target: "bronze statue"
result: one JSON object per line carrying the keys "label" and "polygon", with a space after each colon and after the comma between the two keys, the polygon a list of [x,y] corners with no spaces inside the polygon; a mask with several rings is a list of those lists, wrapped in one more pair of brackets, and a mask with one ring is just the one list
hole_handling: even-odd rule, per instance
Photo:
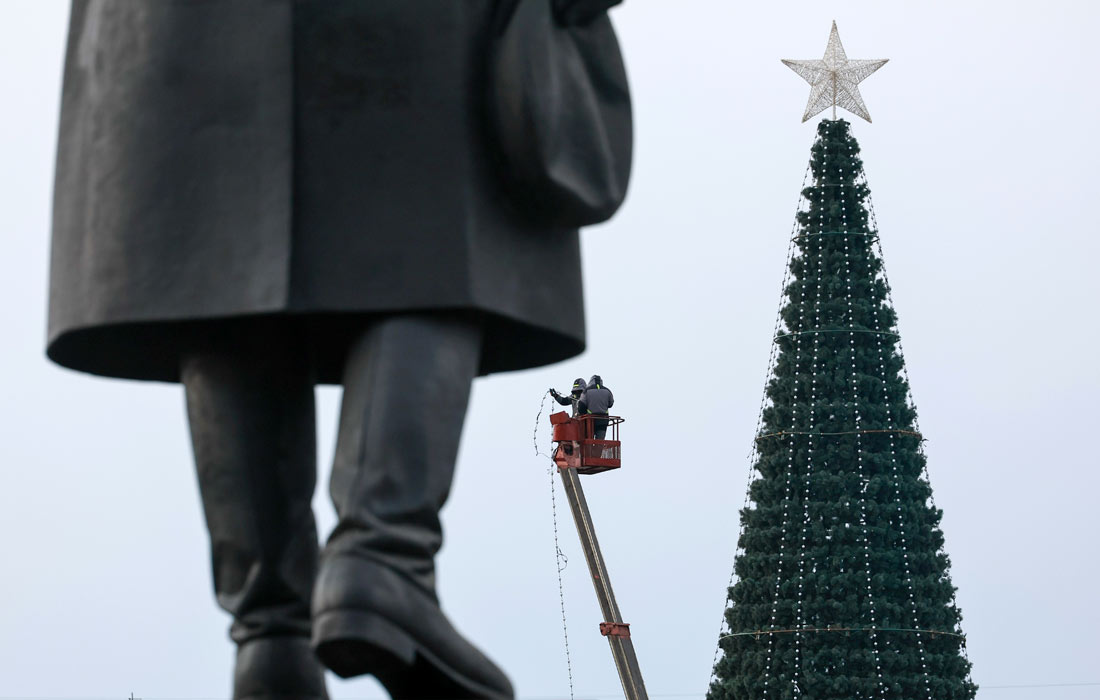
{"label": "bronze statue", "polygon": [[[585,345],[577,227],[530,211],[509,194],[485,110],[487,59],[500,28],[501,6],[537,0],[235,0],[223,2],[74,0],[67,48],[55,191],[47,355],[62,366],[105,376],[183,383],[211,551],[217,603],[233,616],[231,636],[238,645],[234,698],[326,698],[321,664],[343,676],[375,674],[395,698],[511,698],[509,679],[450,625],[435,596],[433,558],[443,542],[438,513],[447,497],[472,380],[478,375],[537,366],[575,356]],[[315,484],[314,386],[336,382],[345,386],[331,490],[339,521],[320,552],[310,503]],[[538,0],[580,27],[594,26],[617,0]]]}

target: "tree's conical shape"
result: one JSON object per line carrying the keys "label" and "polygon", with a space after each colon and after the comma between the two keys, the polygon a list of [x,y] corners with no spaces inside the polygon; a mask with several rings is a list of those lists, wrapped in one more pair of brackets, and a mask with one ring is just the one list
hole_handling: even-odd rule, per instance
{"label": "tree's conical shape", "polygon": [[803,190],[804,205],[798,215],[776,346],[754,456],[754,470],[735,563],[737,582],[730,588],[725,631],[707,700],[961,700],[975,697],[939,523],[942,514],[933,504],[890,300],[857,144],[844,120],[821,121],[811,157],[812,183]]}

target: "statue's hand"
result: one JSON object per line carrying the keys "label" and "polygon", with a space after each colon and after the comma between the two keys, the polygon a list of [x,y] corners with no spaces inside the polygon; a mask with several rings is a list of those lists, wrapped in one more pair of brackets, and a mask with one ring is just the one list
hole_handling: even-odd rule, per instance
{"label": "statue's hand", "polygon": [[623,0],[552,0],[555,17],[560,24],[566,26],[574,26],[583,25],[588,23],[612,7],[619,4]]}

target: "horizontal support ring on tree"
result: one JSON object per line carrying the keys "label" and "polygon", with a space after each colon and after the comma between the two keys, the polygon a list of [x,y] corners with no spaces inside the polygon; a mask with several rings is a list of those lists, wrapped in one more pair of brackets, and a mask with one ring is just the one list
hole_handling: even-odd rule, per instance
{"label": "horizontal support ring on tree", "polygon": [[817,633],[824,632],[903,632],[921,634],[928,634],[934,637],[938,635],[950,636],[965,639],[965,634],[928,629],[871,627],[831,627],[817,628],[806,627],[802,628],[771,630],[762,630],[724,634],[718,639],[747,636],[758,638],[762,636],[777,634],[793,634],[807,632]]}
{"label": "horizontal support ring on tree", "polygon": [[915,436],[924,442],[923,436],[918,432],[910,430],[896,429],[869,429],[865,430],[851,431],[829,432],[803,431],[780,431],[759,436],[754,439],[760,441],[767,438],[780,437],[790,435],[796,435],[829,436],[883,433],[890,433]]}
{"label": "horizontal support ring on tree", "polygon": [[790,240],[797,241],[806,238],[820,236],[829,236],[833,235],[846,236],[857,236],[868,237],[873,242],[879,240],[878,233],[862,232],[836,231],[826,231],[828,232],[807,233],[798,235]]}
{"label": "horizontal support ring on tree", "polygon": [[816,330],[800,331],[788,333],[782,333],[777,335],[773,338],[773,342],[777,341],[782,338],[799,335],[825,333],[862,333],[884,335],[896,338],[900,338],[899,334],[890,332],[865,329],[814,329]]}

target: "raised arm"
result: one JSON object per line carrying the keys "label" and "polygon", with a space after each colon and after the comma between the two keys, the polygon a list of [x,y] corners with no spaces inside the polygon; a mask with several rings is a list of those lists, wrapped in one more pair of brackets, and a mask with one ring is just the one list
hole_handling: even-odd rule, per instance
{"label": "raised arm", "polygon": [[572,405],[572,400],[570,397],[562,395],[551,387],[550,392],[552,396],[559,404],[564,405]]}

